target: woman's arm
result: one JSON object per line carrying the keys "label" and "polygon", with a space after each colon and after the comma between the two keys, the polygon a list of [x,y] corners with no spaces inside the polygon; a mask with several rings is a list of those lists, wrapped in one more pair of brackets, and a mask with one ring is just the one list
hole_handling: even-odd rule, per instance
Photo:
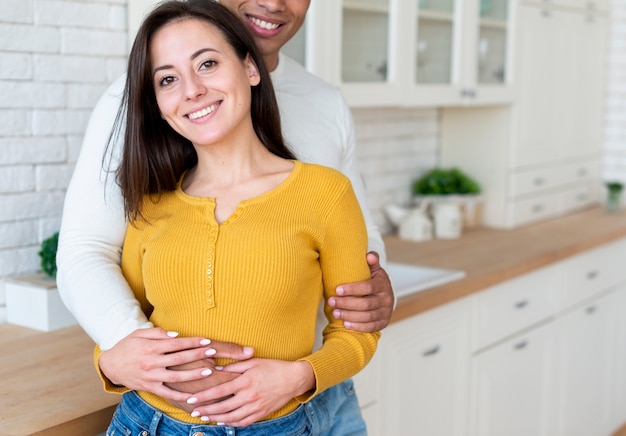
{"label": "woman's arm", "polygon": [[352,115],[344,101],[342,105],[338,104],[338,122],[341,127],[344,138],[340,171],[350,178],[355,193],[362,210],[367,229],[368,239],[368,251],[376,253],[378,259],[372,254],[368,254],[367,260],[370,267],[370,279],[358,282],[342,283],[338,290],[338,295],[332,298],[329,302],[334,309],[333,314],[334,318],[342,320],[347,328],[363,332],[372,332],[379,331],[386,327],[390,321],[396,301],[390,279],[384,269],[386,262],[386,254],[384,244],[379,228],[375,224],[368,205],[365,185],[358,166],[356,151],[356,142]]}

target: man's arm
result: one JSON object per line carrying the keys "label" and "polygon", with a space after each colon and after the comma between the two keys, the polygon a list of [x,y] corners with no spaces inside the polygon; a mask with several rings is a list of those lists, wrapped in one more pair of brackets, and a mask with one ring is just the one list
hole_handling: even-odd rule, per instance
{"label": "man's arm", "polygon": [[121,140],[114,143],[113,160],[109,166],[104,154],[120,103],[124,85],[123,77],[112,84],[99,101],[92,114],[87,128],[79,158],[66,194],[57,255],[58,272],[57,277],[58,288],[63,301],[90,337],[104,349],[110,348],[117,342],[138,328],[151,327],[122,274],[119,266],[122,245],[127,225],[124,214],[121,194],[115,180],[114,172],[121,147]]}

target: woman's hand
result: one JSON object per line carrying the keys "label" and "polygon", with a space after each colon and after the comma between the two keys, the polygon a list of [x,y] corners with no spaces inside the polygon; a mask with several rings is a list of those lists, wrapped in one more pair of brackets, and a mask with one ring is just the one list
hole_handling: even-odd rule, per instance
{"label": "woman's hand", "polygon": [[[168,332],[160,328],[150,328],[148,329],[138,329],[120,341],[111,350],[103,351],[99,359],[99,366],[104,375],[113,383],[134,390],[141,390],[153,393],[171,401],[185,402],[193,392],[182,392],[171,388],[165,385],[204,379],[208,382],[213,371],[212,358],[219,357],[237,360],[249,359],[252,355],[252,349],[235,344],[212,341],[199,337],[178,338],[176,333]],[[177,370],[172,368],[193,362],[200,362],[191,369]],[[214,381],[220,383],[219,378]]]}
{"label": "woman's hand", "polygon": [[[290,400],[315,388],[315,377],[311,365],[305,361],[290,362],[278,360],[264,359],[252,359],[245,361],[237,362],[224,367],[223,371],[242,374],[235,379],[198,393],[191,398],[187,402],[196,406],[192,415],[206,421],[222,423],[232,426],[241,426],[250,425],[282,407]],[[212,404],[203,404],[214,401]],[[202,406],[196,405],[203,402]]]}

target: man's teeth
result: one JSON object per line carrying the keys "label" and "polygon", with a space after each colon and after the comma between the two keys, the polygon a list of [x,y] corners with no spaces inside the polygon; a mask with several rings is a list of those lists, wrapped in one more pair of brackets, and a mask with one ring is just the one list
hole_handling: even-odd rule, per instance
{"label": "man's teeth", "polygon": [[252,17],[249,17],[250,21],[257,26],[268,30],[274,30],[279,27],[279,24],[270,23],[260,19]]}
{"label": "man's teeth", "polygon": [[213,105],[199,111],[192,113],[189,114],[189,118],[193,120],[194,120],[207,115],[215,110],[216,106],[217,105]]}

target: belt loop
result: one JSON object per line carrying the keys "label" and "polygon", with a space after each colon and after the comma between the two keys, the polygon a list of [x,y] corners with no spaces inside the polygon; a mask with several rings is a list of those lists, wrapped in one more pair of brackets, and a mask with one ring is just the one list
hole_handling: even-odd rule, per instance
{"label": "belt loop", "polygon": [[158,436],[158,431],[157,433],[159,423],[163,417],[163,413],[159,410],[155,410],[150,426],[149,431],[151,436]]}

